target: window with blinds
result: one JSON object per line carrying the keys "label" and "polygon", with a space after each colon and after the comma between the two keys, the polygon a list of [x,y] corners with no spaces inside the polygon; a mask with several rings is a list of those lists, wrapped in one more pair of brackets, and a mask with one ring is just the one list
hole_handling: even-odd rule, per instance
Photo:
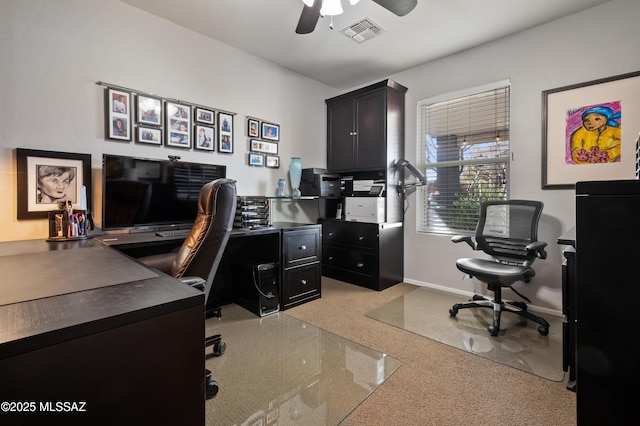
{"label": "window with blinds", "polygon": [[487,200],[503,200],[508,198],[509,162],[509,138],[510,88],[508,80],[465,91],[425,100],[418,103],[417,135],[418,165],[429,182],[418,192],[417,215],[417,232],[453,234],[474,232],[477,223],[480,203]]}

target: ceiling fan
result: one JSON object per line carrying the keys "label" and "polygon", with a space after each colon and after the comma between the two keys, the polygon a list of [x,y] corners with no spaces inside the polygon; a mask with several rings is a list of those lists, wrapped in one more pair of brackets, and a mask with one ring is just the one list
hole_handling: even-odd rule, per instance
{"label": "ceiling fan", "polygon": [[[340,0],[303,0],[304,6],[297,26],[295,32],[298,34],[307,34],[313,32],[321,15],[336,15],[342,13],[342,9],[340,4]],[[371,0],[398,16],[404,16],[413,10],[417,4],[417,0]],[[333,6],[337,8],[337,11],[328,11],[322,6]],[[351,4],[355,4],[358,0],[350,0]]]}

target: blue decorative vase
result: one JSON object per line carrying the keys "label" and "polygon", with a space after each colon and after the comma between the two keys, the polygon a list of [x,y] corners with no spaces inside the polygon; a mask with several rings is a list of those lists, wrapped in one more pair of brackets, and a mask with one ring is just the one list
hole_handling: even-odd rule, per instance
{"label": "blue decorative vase", "polygon": [[301,179],[302,167],[300,160],[300,157],[292,157],[289,166],[289,175],[291,186],[293,191],[292,196],[295,197],[300,197],[301,193],[299,189]]}

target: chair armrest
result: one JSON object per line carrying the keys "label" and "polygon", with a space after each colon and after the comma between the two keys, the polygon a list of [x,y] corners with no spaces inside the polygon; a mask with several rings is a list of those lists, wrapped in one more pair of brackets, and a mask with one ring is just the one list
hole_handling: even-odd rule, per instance
{"label": "chair armrest", "polygon": [[206,280],[200,277],[192,276],[184,276],[178,279],[183,283],[190,285],[190,286],[199,290],[203,291],[205,290]]}
{"label": "chair armrest", "polygon": [[477,245],[473,240],[471,236],[460,235],[456,235],[451,238],[452,243],[457,243],[464,242],[468,244],[473,250],[477,250]]}
{"label": "chair armrest", "polygon": [[541,259],[546,259],[547,255],[546,251],[543,249],[547,246],[546,242],[539,241],[535,241],[527,245],[525,248],[527,251],[531,251],[536,252],[536,256]]}

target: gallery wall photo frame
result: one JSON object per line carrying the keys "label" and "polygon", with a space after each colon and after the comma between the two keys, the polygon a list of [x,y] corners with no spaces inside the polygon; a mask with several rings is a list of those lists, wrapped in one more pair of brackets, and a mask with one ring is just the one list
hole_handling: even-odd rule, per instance
{"label": "gallery wall photo frame", "polygon": [[260,136],[260,121],[256,119],[248,118],[247,121],[247,136],[251,138],[259,138]]}
{"label": "gallery wall photo frame", "polygon": [[169,146],[183,148],[187,149],[191,148],[192,135],[191,112],[191,106],[183,103],[171,101],[165,101],[166,131],[165,145]]}
{"label": "gallery wall photo frame", "polygon": [[136,97],[136,123],[148,126],[162,126],[162,101],[160,98],[143,94],[138,94]]}
{"label": "gallery wall photo frame", "polygon": [[254,152],[258,152],[267,154],[271,154],[278,155],[278,144],[258,139],[250,139],[250,151]]}
{"label": "gallery wall photo frame", "polygon": [[105,90],[105,138],[113,140],[132,141],[131,132],[131,118],[132,92],[108,87]]}
{"label": "gallery wall photo frame", "polygon": [[218,153],[233,153],[234,146],[233,133],[233,127],[234,125],[233,120],[234,118],[232,114],[222,112],[218,112]]}
{"label": "gallery wall photo frame", "polygon": [[265,157],[263,154],[253,153],[249,153],[248,156],[248,165],[256,167],[263,167],[264,165],[264,161]]}
{"label": "gallery wall photo frame", "polygon": [[215,128],[210,126],[196,125],[194,131],[195,137],[194,135],[195,147],[197,149],[207,151],[214,151],[215,149],[216,138],[215,135]]}
{"label": "gallery wall photo frame", "polygon": [[265,158],[265,167],[270,168],[279,168],[280,166],[280,157],[278,156],[270,155],[266,155]]}
{"label": "gallery wall photo frame", "polygon": [[636,141],[640,132],[640,122],[634,118],[640,116],[640,71],[547,90],[542,92],[542,189],[573,189],[578,181],[634,179],[636,168]]}
{"label": "gallery wall photo frame", "polygon": [[136,128],[136,142],[141,143],[157,145],[162,145],[163,138],[162,137],[163,135],[162,128],[154,127],[149,127],[138,125]]}
{"label": "gallery wall photo frame", "polygon": [[58,209],[58,201],[70,200],[75,208],[79,208],[83,197],[82,186],[86,187],[86,208],[91,209],[91,154],[86,154],[59,152],[16,148],[17,187],[17,219],[47,219],[49,211]]}
{"label": "gallery wall photo frame", "polygon": [[267,140],[276,141],[280,141],[280,134],[279,132],[280,126],[277,124],[262,122],[261,127],[261,138]]}
{"label": "gallery wall photo frame", "polygon": [[194,117],[194,121],[197,123],[207,124],[212,126],[215,125],[215,111],[208,109],[200,107],[195,107]]}

